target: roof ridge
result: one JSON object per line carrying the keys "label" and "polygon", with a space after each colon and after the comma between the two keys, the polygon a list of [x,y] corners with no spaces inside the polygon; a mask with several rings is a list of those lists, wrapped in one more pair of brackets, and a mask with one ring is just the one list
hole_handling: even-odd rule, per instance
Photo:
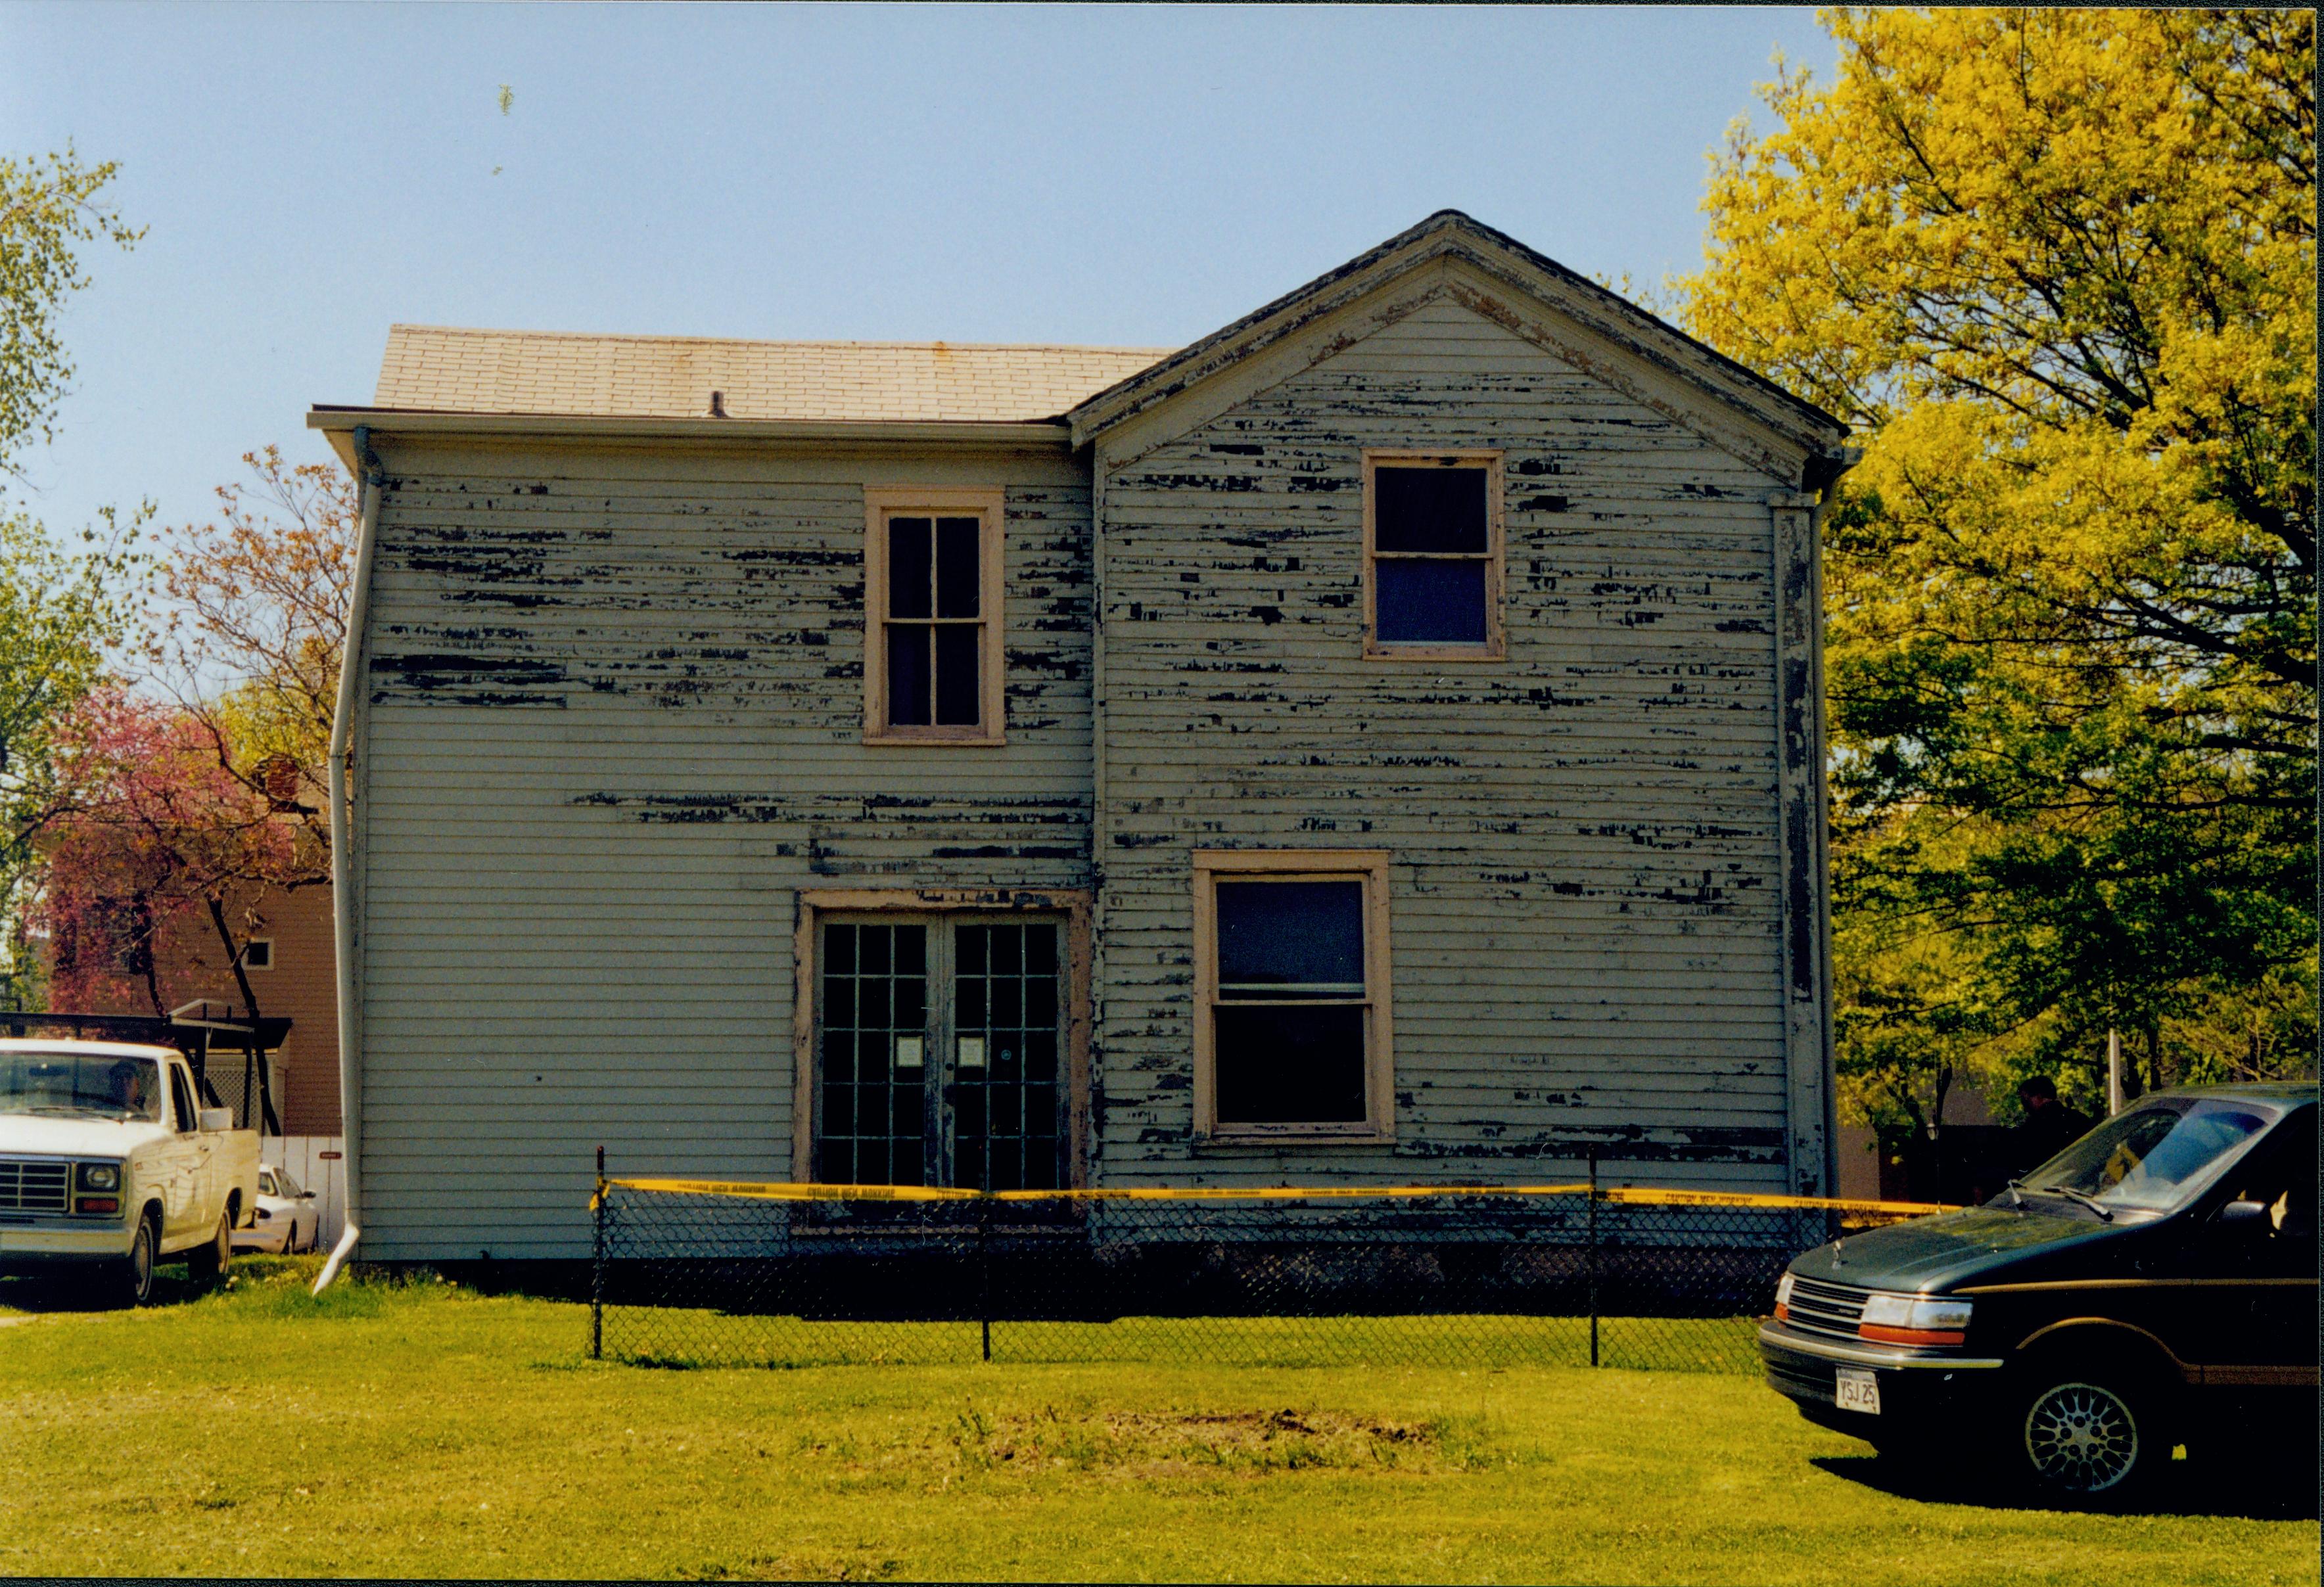
{"label": "roof ridge", "polygon": [[1084,352],[1152,356],[1177,351],[1176,346],[1157,346],[1061,343],[978,343],[940,339],[918,341],[825,338],[783,338],[663,335],[632,333],[522,329],[505,328],[451,326],[392,321],[389,333],[417,332],[438,335],[517,337],[538,340],[640,342],[657,345],[688,344],[766,347],[796,347],[925,350],[1018,352]]}

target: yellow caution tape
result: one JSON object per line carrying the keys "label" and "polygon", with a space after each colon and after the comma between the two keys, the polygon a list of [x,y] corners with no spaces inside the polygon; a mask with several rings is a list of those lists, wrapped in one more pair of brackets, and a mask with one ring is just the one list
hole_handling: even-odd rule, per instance
{"label": "yellow caution tape", "polygon": [[[1557,1185],[1490,1185],[1164,1187],[1117,1186],[990,1193],[947,1187],[657,1178],[617,1178],[602,1181],[602,1186],[650,1193],[793,1202],[1001,1202],[1305,1200],[1480,1197],[1538,1197],[1588,1195],[1591,1188],[1586,1182]],[[1606,1186],[1596,1192],[1600,1200],[1618,1204],[1849,1211],[1920,1216],[1955,1209],[1936,1204]]]}

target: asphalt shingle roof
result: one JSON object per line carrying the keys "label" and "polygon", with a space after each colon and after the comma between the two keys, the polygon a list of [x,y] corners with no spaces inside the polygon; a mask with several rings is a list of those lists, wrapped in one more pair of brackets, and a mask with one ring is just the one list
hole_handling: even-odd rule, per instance
{"label": "asphalt shingle roof", "polygon": [[653,418],[707,418],[713,392],[719,392],[724,415],[740,420],[1026,421],[1055,418],[1091,395],[1154,364],[1174,349],[927,343],[788,342],[564,334],[395,325],[391,328],[374,401],[380,409],[474,413]]}

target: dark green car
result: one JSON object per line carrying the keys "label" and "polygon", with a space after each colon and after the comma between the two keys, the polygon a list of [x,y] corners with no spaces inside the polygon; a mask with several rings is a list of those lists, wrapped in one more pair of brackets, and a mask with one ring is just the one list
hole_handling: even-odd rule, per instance
{"label": "dark green car", "polygon": [[1843,1238],[1793,1261],[1758,1335],[1767,1381],[1816,1423],[1871,1441],[1886,1456],[1964,1460],[1988,1472],[1997,1461],[2037,1486],[2062,1494],[2125,1495],[2160,1474],[2178,1444],[2254,1461],[2314,1460],[2318,1382],[2317,1100],[2312,1085],[2244,1084],[2158,1093],[2109,1119],[1988,1204]]}

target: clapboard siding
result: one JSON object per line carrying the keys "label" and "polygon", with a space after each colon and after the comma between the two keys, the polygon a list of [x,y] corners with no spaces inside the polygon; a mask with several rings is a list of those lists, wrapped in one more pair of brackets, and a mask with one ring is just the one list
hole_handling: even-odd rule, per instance
{"label": "clapboard siding", "polygon": [[[1779,481],[1461,305],[1441,296],[1185,433],[1119,460],[1099,441],[1103,641],[1099,1161],[1105,1180],[1256,1181],[1320,1176],[1468,1180],[1601,1149],[1617,1177],[1781,1188],[1788,1167],[1771,496]],[[1231,1146],[1192,1140],[1192,848],[1379,847],[1390,853],[1397,1137],[1392,1146]],[[1362,659],[1360,455],[1364,447],[1499,447],[1505,453],[1508,661],[1435,665]]]}
{"label": "clapboard siding", "polygon": [[[586,1255],[590,1158],[601,1141],[619,1170],[781,1178],[791,1170],[791,936],[798,890],[843,885],[1086,887],[1090,872],[1090,506],[1085,475],[1061,453],[927,459],[540,445],[530,450],[404,445],[389,452],[368,632],[367,715],[363,740],[364,1219],[366,1255],[384,1259]],[[864,486],[891,484],[1004,484],[1008,743],[996,748],[862,745]]]}

